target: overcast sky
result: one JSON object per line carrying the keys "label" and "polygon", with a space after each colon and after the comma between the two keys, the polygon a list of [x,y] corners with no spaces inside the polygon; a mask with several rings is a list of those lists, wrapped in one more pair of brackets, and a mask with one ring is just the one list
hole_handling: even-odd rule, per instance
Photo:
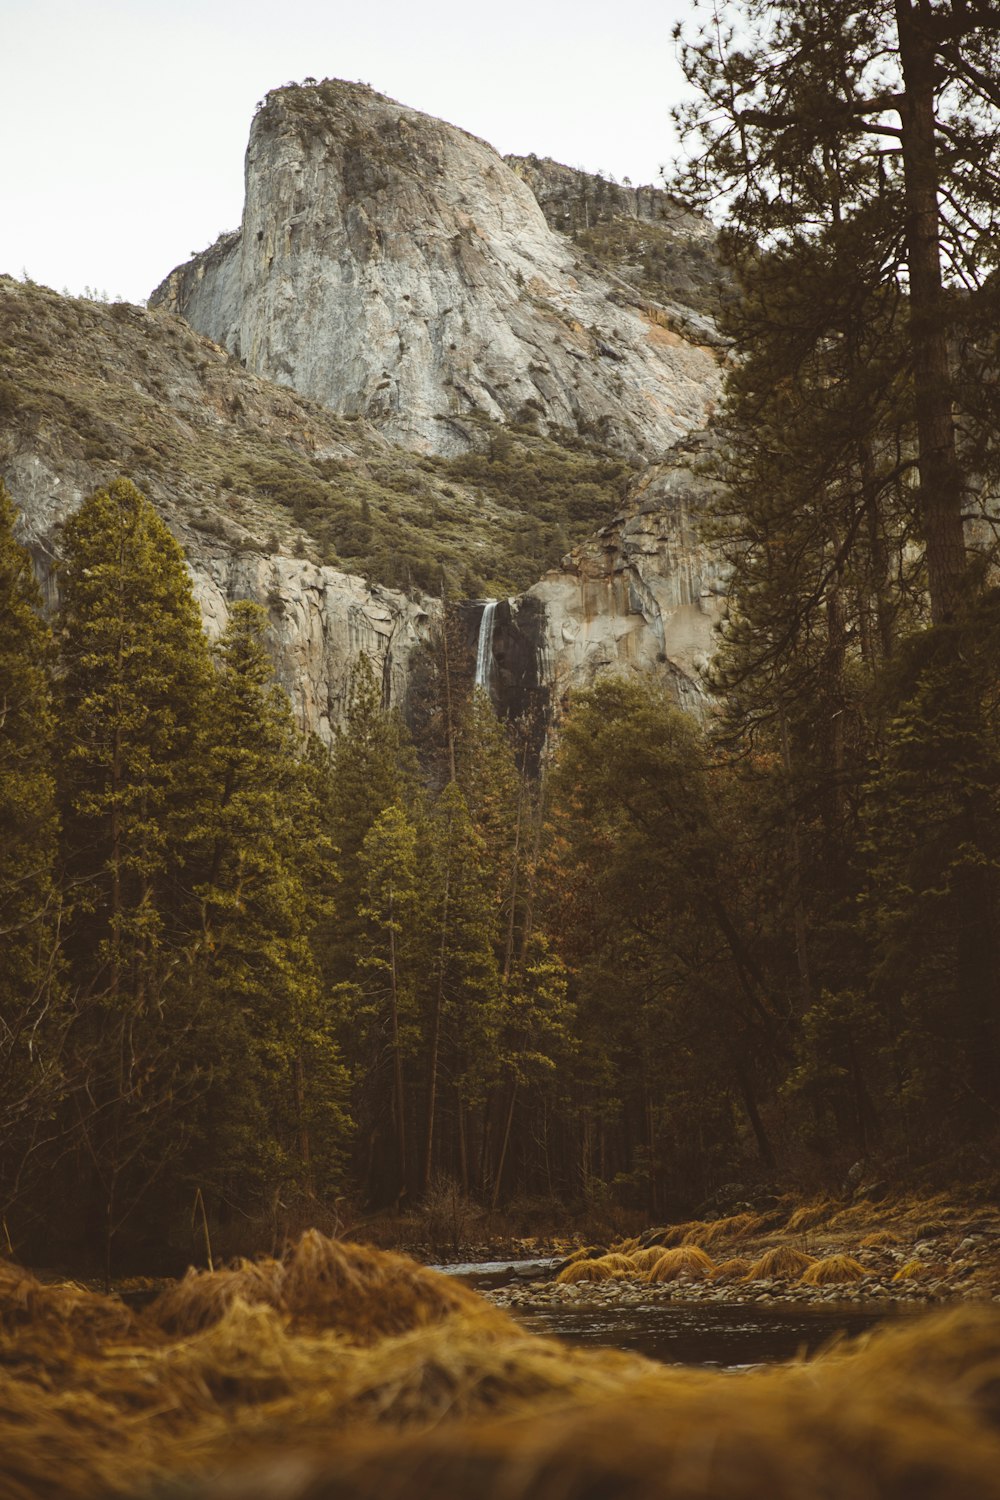
{"label": "overcast sky", "polygon": [[546,154],[568,164],[649,183],[676,150],[668,115],[682,88],[671,28],[693,8],[682,0],[506,0],[489,6],[467,0],[106,0],[1,0],[3,73],[0,83],[0,271],[80,294],[86,287],[141,301],[170,270],[241,220],[243,154],[255,103],[272,87],[308,76],[352,79],[480,135],[502,152]]}

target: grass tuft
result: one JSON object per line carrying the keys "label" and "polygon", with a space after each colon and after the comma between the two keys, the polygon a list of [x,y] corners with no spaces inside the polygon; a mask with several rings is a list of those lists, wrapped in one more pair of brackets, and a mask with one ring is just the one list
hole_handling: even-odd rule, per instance
{"label": "grass tuft", "polygon": [[828,1221],[839,1206],[831,1200],[823,1200],[810,1204],[804,1205],[793,1212],[788,1219],[787,1226],[788,1230],[794,1233],[802,1233]]}
{"label": "grass tuft", "polygon": [[787,1280],[799,1277],[815,1263],[817,1259],[790,1246],[780,1246],[768,1250],[753,1264],[744,1279],[748,1281],[761,1280]]}
{"label": "grass tuft", "polygon": [[713,1280],[732,1281],[744,1279],[751,1268],[751,1261],[744,1257],[734,1257],[721,1263],[714,1268],[712,1275]]}
{"label": "grass tuft", "polygon": [[664,1251],[658,1261],[645,1273],[643,1278],[647,1283],[654,1284],[672,1281],[683,1275],[698,1277],[704,1277],[713,1271],[713,1262],[702,1248],[692,1245],[684,1245]]}
{"label": "grass tuft", "polygon": [[800,1279],[800,1285],[823,1286],[856,1282],[871,1274],[857,1260],[848,1255],[833,1255],[817,1261],[804,1272]]}
{"label": "grass tuft", "polygon": [[894,1246],[900,1243],[900,1235],[888,1229],[871,1232],[859,1241],[859,1249],[874,1249]]}
{"label": "grass tuft", "polygon": [[763,1224],[763,1216],[749,1212],[745,1212],[699,1226],[687,1235],[684,1243],[699,1243],[704,1246],[714,1246],[726,1241],[733,1241],[747,1238],[757,1233]]}

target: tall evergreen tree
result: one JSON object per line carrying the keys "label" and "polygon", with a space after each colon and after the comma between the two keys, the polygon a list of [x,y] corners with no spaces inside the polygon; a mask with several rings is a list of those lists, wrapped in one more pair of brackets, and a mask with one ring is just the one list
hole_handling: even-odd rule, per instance
{"label": "tall evergreen tree", "polygon": [[[417,868],[417,832],[404,806],[391,802],[376,818],[363,840],[359,860],[363,882],[363,898],[357,914],[362,929],[359,947],[359,989],[363,1000],[358,1014],[365,1040],[359,1072],[360,1091],[365,1104],[362,1126],[368,1136],[368,1179],[377,1196],[398,1203],[409,1192],[411,1171],[408,1137],[410,1106],[406,1081],[407,1063],[417,1043],[416,960],[419,949],[420,891]],[[391,1134],[391,1160],[380,1166],[378,1156],[385,1156]]]}
{"label": "tall evergreen tree", "polygon": [[416,761],[409,736],[397,712],[384,709],[381,690],[370,660],[362,654],[354,670],[344,723],[337,733],[332,750],[328,797],[329,835],[338,851],[339,882],[336,897],[336,923],[323,947],[324,970],[332,983],[348,982],[354,977],[355,961],[362,930],[358,913],[365,897],[365,879],[361,851],[365,839],[380,814],[391,805],[411,806],[416,793]]}
{"label": "tall evergreen tree", "polygon": [[0,831],[0,1135],[0,1207],[7,1206],[24,1188],[24,1168],[36,1157],[41,1127],[49,1122],[63,1085],[62,1051],[67,1015],[60,989],[59,902],[54,873],[56,842],[49,632],[40,616],[41,601],[28,554],[14,539],[15,506],[0,481]]}
{"label": "tall evergreen tree", "polygon": [[67,943],[71,980],[78,995],[89,1001],[73,1035],[75,1061],[81,1080],[73,1094],[80,1190],[90,1193],[88,1209],[99,1214],[108,1272],[115,1235],[142,1196],[183,1148],[190,1104],[202,1085],[183,1064],[181,1042],[193,1025],[191,1016],[171,1007],[190,938],[190,895],[185,877],[192,822],[201,796],[198,753],[211,679],[210,660],[180,549],[143,495],[122,478],[91,496],[67,524],[59,630],[61,668],[58,734],[62,745],[59,786],[70,915]]}
{"label": "tall evergreen tree", "polygon": [[295,730],[288,700],[276,683],[263,641],[267,618],[259,606],[244,601],[234,605],[217,653],[219,662],[203,744],[207,799],[197,832],[194,891],[200,907],[200,931],[190,981],[201,1002],[199,1035],[212,1082],[201,1111],[198,1144],[188,1167],[197,1180],[218,1187],[225,1199],[258,1209],[294,1192],[327,1195],[338,1185],[348,1128],[345,1106],[346,1078],[335,1040],[341,1016],[322,984],[309,940],[316,923],[327,914],[335,876],[332,847],[323,828],[305,748]]}
{"label": "tall evergreen tree", "polygon": [[851,266],[858,287],[884,287],[905,301],[900,326],[901,371],[909,372],[920,484],[918,499],[933,620],[951,619],[960,604],[967,573],[962,517],[969,486],[956,436],[954,356],[955,287],[978,296],[993,268],[998,224],[995,149],[1000,133],[1000,93],[996,90],[1000,21],[992,5],[906,0],[860,5],[854,0],[751,0],[731,25],[716,18],[683,50],[686,72],[702,97],[680,115],[699,146],[686,181],[696,189],[730,195],[730,238],[738,255],[753,254],[757,244],[787,245],[801,235],[852,233]]}

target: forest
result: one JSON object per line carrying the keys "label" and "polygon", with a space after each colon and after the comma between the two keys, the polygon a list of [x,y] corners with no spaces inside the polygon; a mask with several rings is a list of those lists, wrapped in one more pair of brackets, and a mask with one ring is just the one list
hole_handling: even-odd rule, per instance
{"label": "forest", "polygon": [[179,546],[130,478],[97,489],[65,527],[57,614],[46,623],[28,554],[16,541],[16,495],[0,498],[0,1100],[0,1221],[9,1250],[115,1268],[184,1262],[197,1229],[226,1252],[270,1247],[306,1224],[334,1227],[417,1208],[438,1191],[550,1224],[587,1214],[682,1219],[734,1182],[753,1192],[838,1186],[858,1161],[872,1180],[987,1183],[995,1193],[1000,1087],[1000,596],[995,579],[998,288],[996,14],[988,4],[897,3],[892,11],[811,3],[747,7],[739,32],[716,21],[681,45],[697,101],[682,111],[692,149],[678,192],[724,211],[723,250],[735,288],[718,313],[730,352],[725,402],[713,425],[711,471],[718,494],[701,523],[730,568],[729,608],[706,679],[701,722],[641,679],[606,678],[565,706],[536,757],[537,725],[499,720],[448,624],[427,667],[425,700],[410,721],[386,708],[375,668],[362,659],[333,745],[301,739],[266,655],[266,612],[240,601],[215,645],[204,635]]}

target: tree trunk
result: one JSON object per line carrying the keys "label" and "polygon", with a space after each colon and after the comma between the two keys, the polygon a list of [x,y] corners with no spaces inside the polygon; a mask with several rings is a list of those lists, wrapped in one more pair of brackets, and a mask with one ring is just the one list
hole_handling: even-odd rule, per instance
{"label": "tree trunk", "polygon": [[394,1076],[394,1098],[396,1118],[396,1138],[398,1162],[397,1179],[397,1203],[405,1195],[407,1167],[403,1077],[399,1031],[398,986],[393,907],[393,898],[390,893],[389,904],[390,979],[391,1009],[391,1029]]}
{"label": "tree trunk", "polygon": [[429,1189],[433,1168],[433,1148],[439,1060],[441,1020],[443,1006],[445,961],[450,895],[451,842],[451,820],[449,820],[448,843],[442,910],[438,979],[431,1021],[431,1033],[428,1066],[428,1081],[422,1188],[425,1194]]}
{"label": "tree trunk", "polygon": [[517,1080],[514,1079],[511,1086],[500,1153],[495,1176],[491,1201],[491,1212],[495,1212],[497,1208],[512,1126],[517,1090]]}
{"label": "tree trunk", "polygon": [[965,568],[965,547],[962,517],[963,479],[957,456],[940,254],[939,175],[937,155],[935,102],[936,48],[928,25],[930,6],[911,0],[894,0],[904,93],[900,108],[909,277],[912,360],[920,481],[919,500],[925,543],[932,620],[937,624],[952,619],[960,601]]}

